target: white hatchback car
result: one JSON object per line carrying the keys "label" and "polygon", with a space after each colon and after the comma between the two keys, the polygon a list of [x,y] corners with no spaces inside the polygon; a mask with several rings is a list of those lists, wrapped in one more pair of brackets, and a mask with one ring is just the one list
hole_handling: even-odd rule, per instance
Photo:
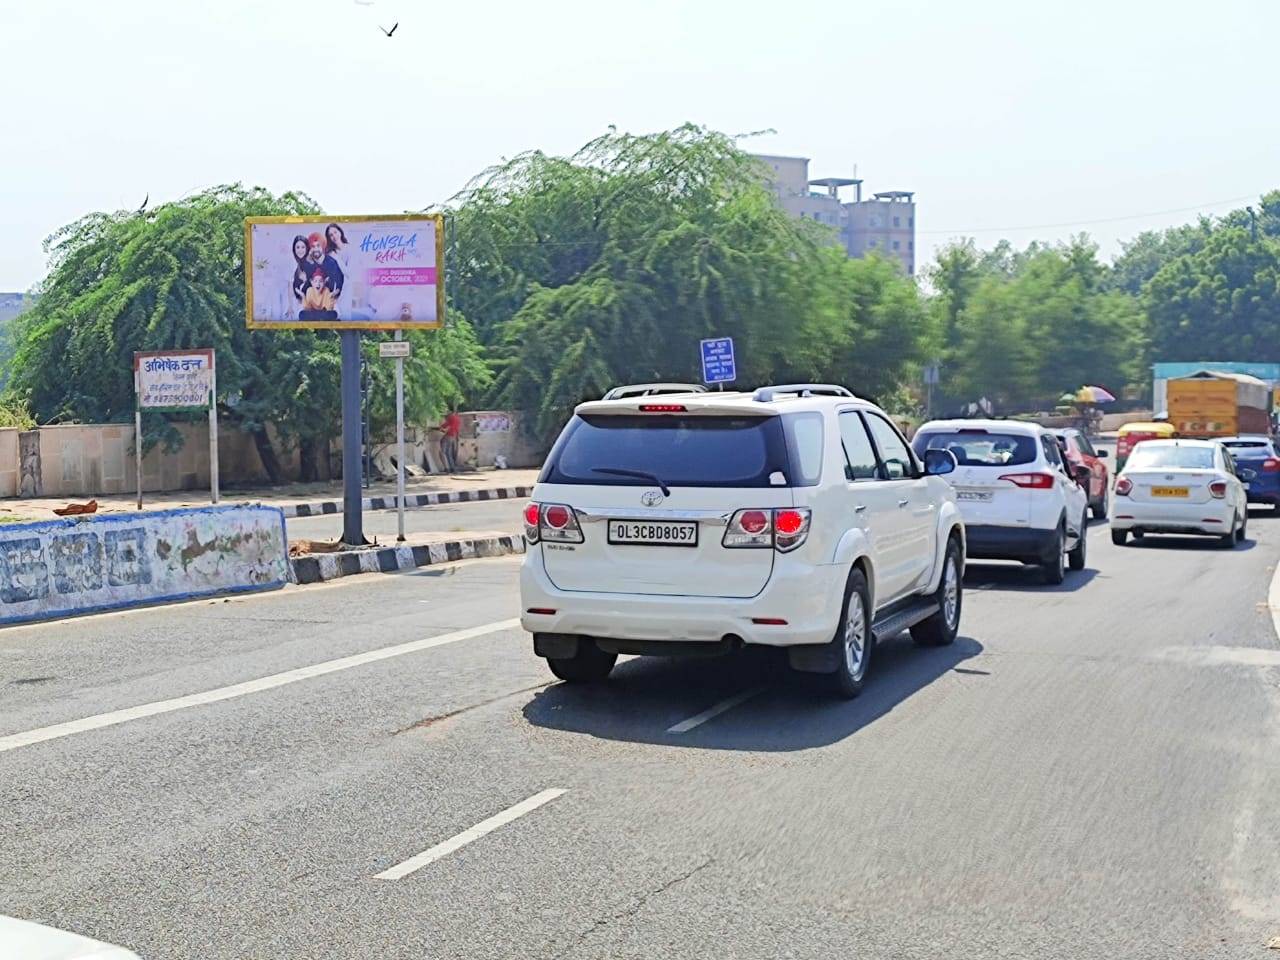
{"label": "white hatchback car", "polygon": [[1088,499],[1080,477],[1072,477],[1055,435],[1038,424],[1005,420],[954,420],[929,422],[920,427],[912,441],[917,455],[924,456],[928,450],[949,450],[957,461],[957,470],[949,476],[965,524],[967,552],[969,559],[1007,559],[1040,566],[1048,583],[1057,584],[1064,580],[1066,564],[1073,570],[1083,569],[1086,563]]}
{"label": "white hatchback car", "polygon": [[1248,518],[1246,484],[1252,477],[1252,470],[1238,470],[1223,444],[1210,439],[1143,440],[1134,448],[1115,484],[1111,530],[1113,543],[1123,545],[1131,533],[1136,540],[1148,533],[1201,534],[1219,536],[1224,546],[1233,547],[1246,537]]}
{"label": "white hatchback car", "polygon": [[744,644],[786,647],[795,669],[831,674],[838,693],[854,697],[862,686],[876,641],[909,629],[921,644],[949,644],[956,636],[961,612],[964,530],[948,484],[939,474],[955,468],[950,454],[931,454],[928,473],[886,414],[840,386],[790,385],[762,388],[754,393],[703,392],[597,401],[580,404],[549,454],[524,517],[528,547],[521,575],[522,622],[555,675],[567,681],[601,680],[610,672],[619,654],[701,655],[731,651]]}

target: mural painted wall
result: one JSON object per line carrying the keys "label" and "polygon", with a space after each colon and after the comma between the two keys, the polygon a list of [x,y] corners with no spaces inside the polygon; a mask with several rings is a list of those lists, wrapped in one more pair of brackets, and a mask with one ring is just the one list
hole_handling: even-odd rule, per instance
{"label": "mural painted wall", "polygon": [[276,589],[288,582],[289,572],[283,512],[274,507],[233,505],[48,521],[0,527],[0,625],[145,604],[246,591]]}

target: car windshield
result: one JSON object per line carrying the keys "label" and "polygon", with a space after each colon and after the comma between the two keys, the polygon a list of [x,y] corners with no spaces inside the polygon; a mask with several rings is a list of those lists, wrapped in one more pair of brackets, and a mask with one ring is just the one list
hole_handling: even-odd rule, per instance
{"label": "car windshield", "polygon": [[566,429],[547,460],[541,479],[552,483],[607,485],[654,485],[651,475],[671,486],[714,487],[764,487],[781,485],[778,477],[789,476],[789,460],[781,417],[670,415],[587,415],[576,417]]}
{"label": "car windshield", "polygon": [[1128,462],[1128,469],[1161,468],[1200,469],[1212,469],[1214,465],[1214,451],[1209,446],[1156,445],[1142,444],[1137,447]]}
{"label": "car windshield", "polygon": [[918,456],[923,457],[927,449],[943,449],[953,453],[959,466],[987,466],[1000,467],[1032,463],[1037,459],[1036,443],[1033,437],[1019,434],[992,432],[980,429],[924,430],[914,438],[913,446]]}

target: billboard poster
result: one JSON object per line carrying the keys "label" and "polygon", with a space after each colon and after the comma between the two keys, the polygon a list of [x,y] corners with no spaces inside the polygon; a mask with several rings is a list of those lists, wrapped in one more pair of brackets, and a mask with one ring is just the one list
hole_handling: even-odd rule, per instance
{"label": "billboard poster", "polygon": [[413,330],[437,329],[444,324],[443,224],[441,215],[414,214],[373,217],[252,217],[246,219],[246,310],[249,329],[326,328],[330,329]]}
{"label": "billboard poster", "polygon": [[210,349],[191,349],[179,351],[138,352],[134,354],[135,386],[138,408],[154,410],[182,410],[208,407],[214,386],[214,351]]}

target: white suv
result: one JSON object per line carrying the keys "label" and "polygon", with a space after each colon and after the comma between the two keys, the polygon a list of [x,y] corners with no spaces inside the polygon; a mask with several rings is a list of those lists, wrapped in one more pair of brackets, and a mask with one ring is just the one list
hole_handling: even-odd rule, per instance
{"label": "white suv", "polygon": [[522,622],[555,675],[567,681],[602,680],[621,654],[679,655],[727,652],[747,643],[788,648],[793,668],[831,674],[837,692],[850,697],[861,691],[875,642],[907,630],[922,644],[947,645],[956,637],[961,609],[965,533],[950,487],[939,475],[955,468],[951,454],[931,453],[926,470],[885,413],[841,387],[821,385],[763,387],[754,393],[702,392],[581,403],[549,454],[524,516],[528,546],[521,577]]}
{"label": "white suv", "polygon": [[928,422],[919,428],[913,440],[915,452],[922,457],[930,450],[948,450],[957,460],[957,469],[949,476],[965,525],[969,559],[1008,559],[1041,566],[1048,583],[1057,584],[1063,582],[1067,563],[1073,571],[1083,569],[1086,561],[1088,496],[1081,484],[1088,482],[1088,468],[1083,466],[1081,476],[1073,477],[1056,436],[1038,424],[1004,420],[953,420]]}

